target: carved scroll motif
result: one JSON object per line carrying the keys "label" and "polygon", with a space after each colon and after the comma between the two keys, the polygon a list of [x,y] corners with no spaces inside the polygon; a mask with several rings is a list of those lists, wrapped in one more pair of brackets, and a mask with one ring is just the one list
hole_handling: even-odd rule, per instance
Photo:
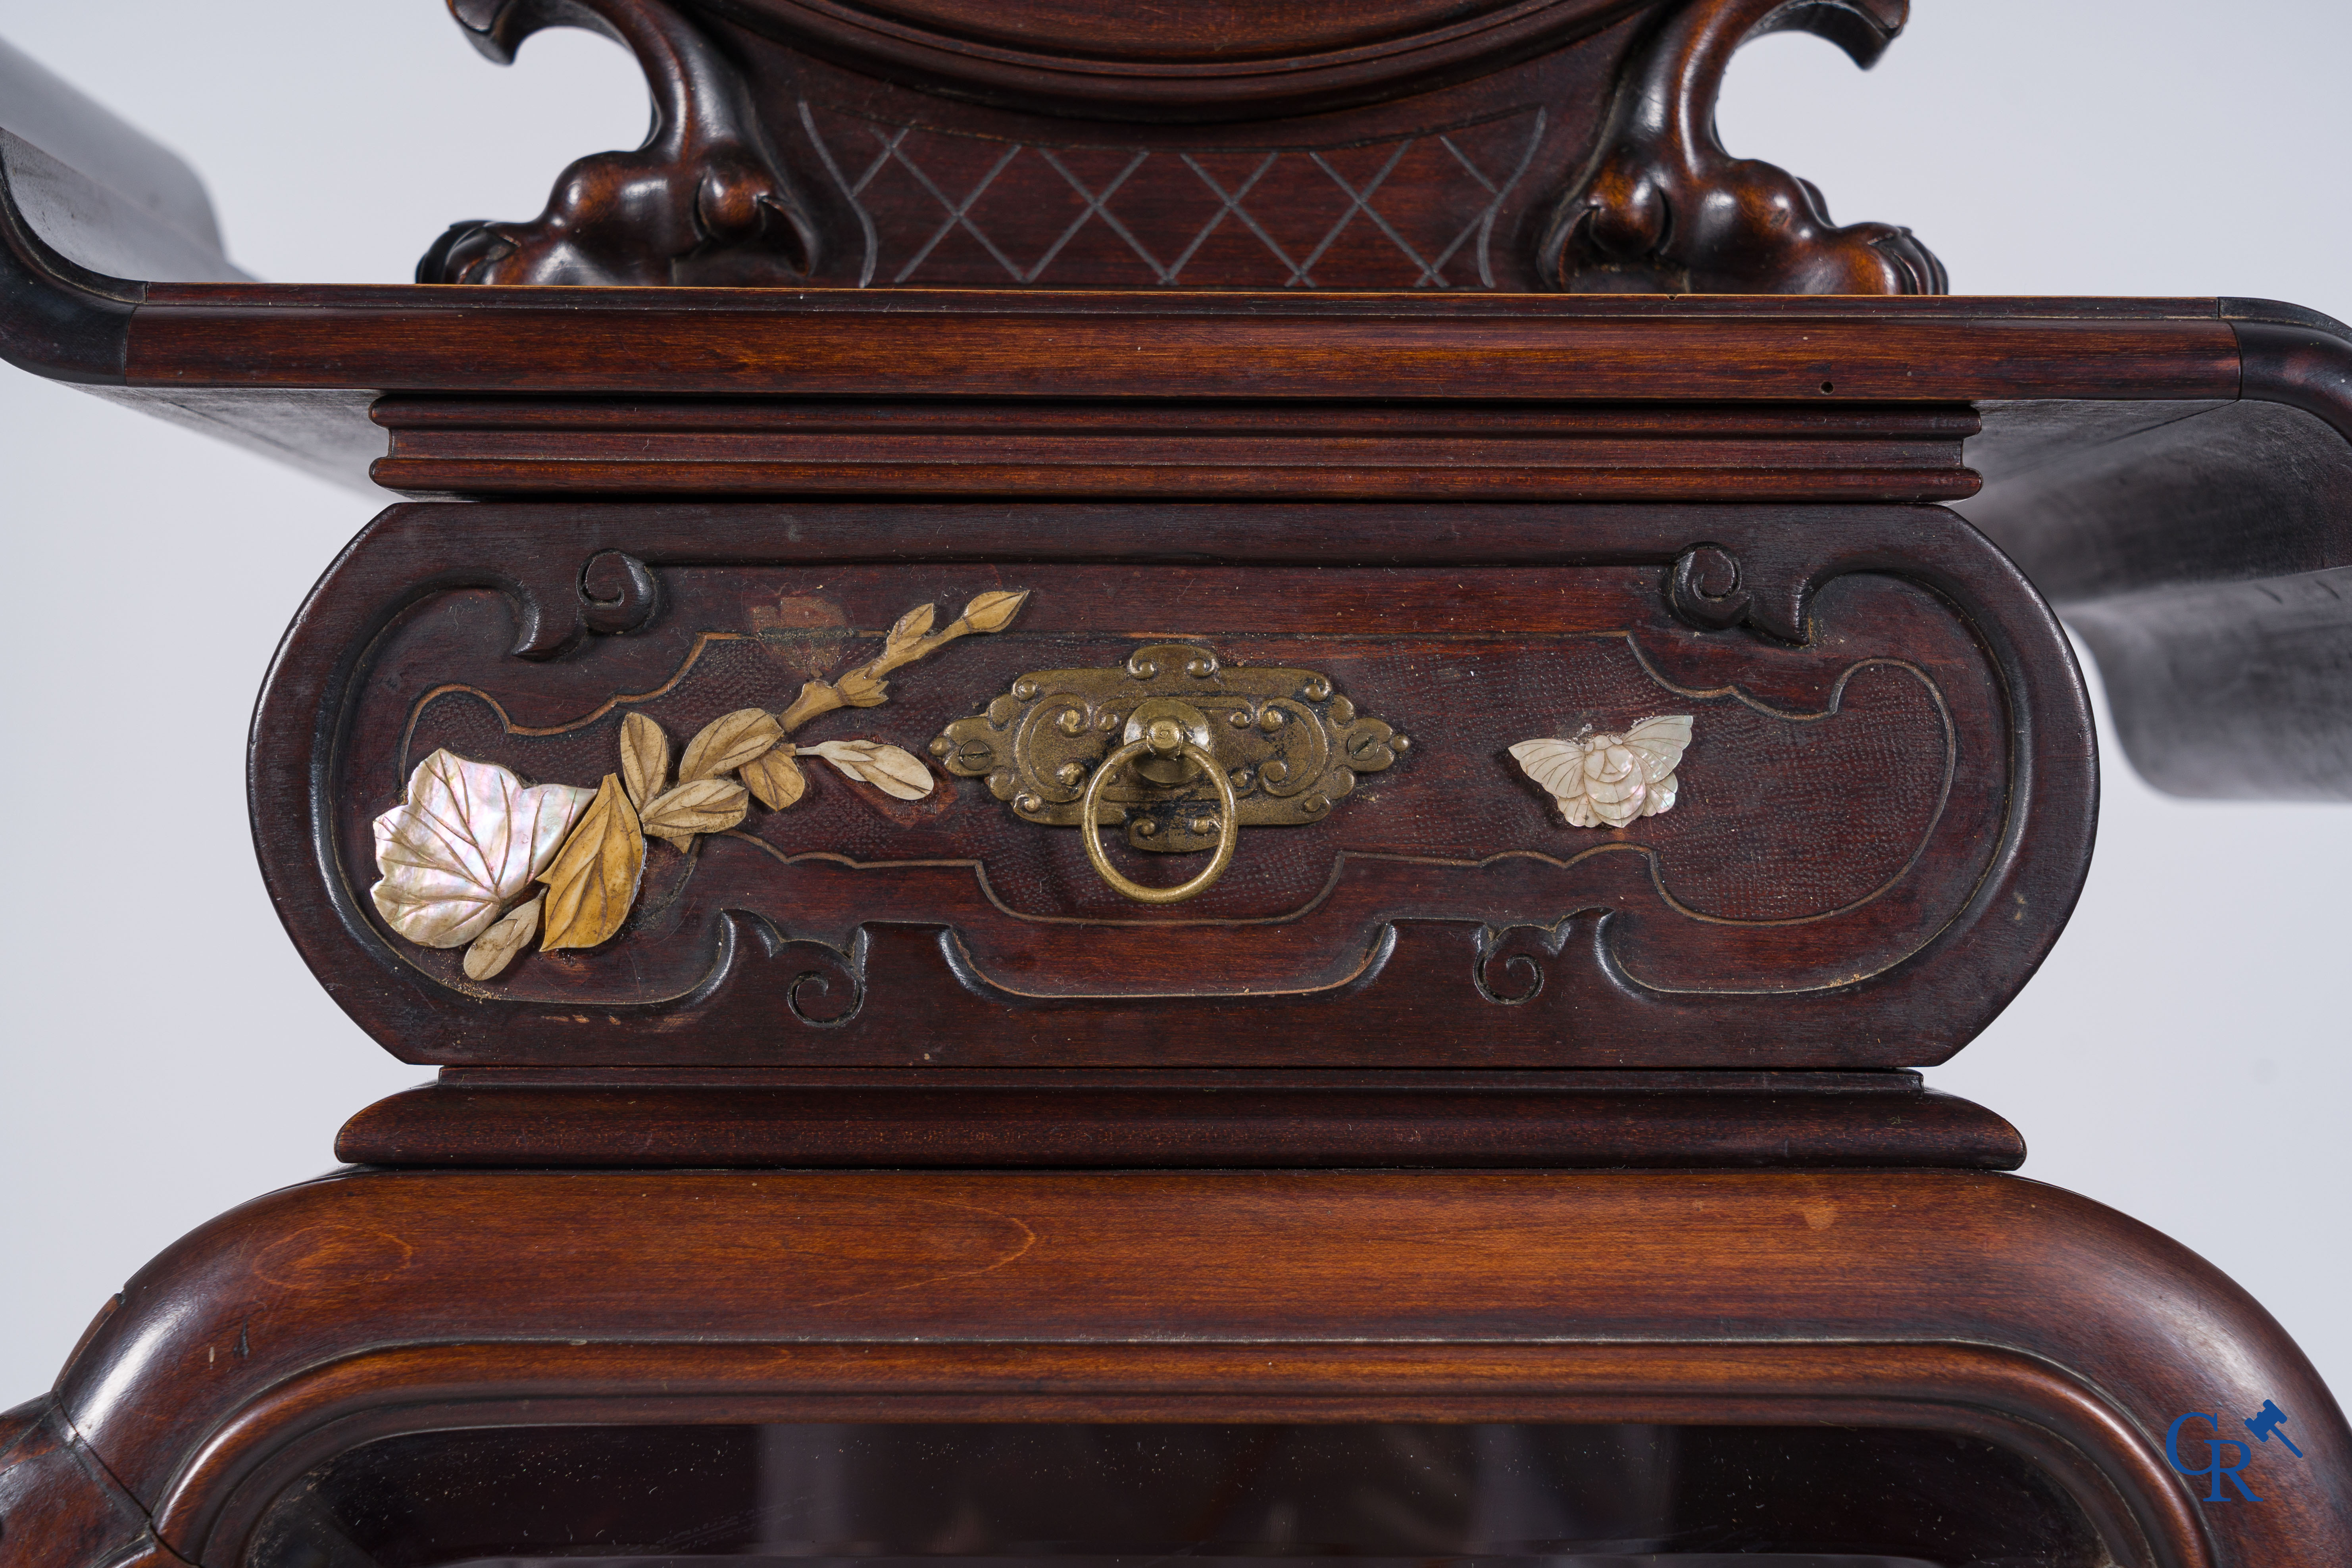
{"label": "carved scroll motif", "polygon": [[1699,0],[1667,15],[1621,84],[1594,157],[1554,216],[1538,255],[1538,272],[1557,289],[1591,292],[1927,294],[1947,290],[1945,268],[1906,228],[1880,222],[1835,226],[1817,187],[1773,164],[1730,155],[1715,133],[1715,108],[1730,57],[1747,39],[1774,31],[1805,30],[1835,43],[1864,68],[1873,64],[1907,20],[1908,0]]}
{"label": "carved scroll motif", "polygon": [[633,152],[598,153],[577,160],[560,176],[543,214],[526,224],[470,220],[453,225],[418,262],[419,283],[634,285],[785,285],[806,279],[817,265],[817,228],[767,140],[737,72],[696,26],[656,0],[448,0],[452,14],[482,54],[507,64],[523,39],[546,27],[574,25],[600,32],[629,49],[645,69],[654,102],[654,126],[646,144]]}

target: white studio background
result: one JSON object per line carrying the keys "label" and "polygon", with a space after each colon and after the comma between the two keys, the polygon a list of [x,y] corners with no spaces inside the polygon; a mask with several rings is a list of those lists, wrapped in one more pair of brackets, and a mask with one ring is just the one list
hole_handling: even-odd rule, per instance
{"label": "white studio background", "polygon": [[[245,1198],[329,1168],[332,1131],[360,1105],[429,1076],[375,1048],[320,992],[286,942],[251,859],[241,765],[249,704],[285,621],[333,552],[386,500],[333,488],[194,435],[0,367],[0,512],[19,565],[2,640],[0,819],[14,823],[0,924],[6,1004],[0,1079],[0,1407],[44,1389],[103,1298],[170,1240]],[[2352,156],[2352,8],[2336,0],[2237,0],[2225,21],[2203,0],[1919,0],[1911,29],[1867,75],[1812,37],[1764,38],[1735,68],[1720,121],[1727,144],[1817,182],[1839,218],[1906,222],[1947,262],[1960,292],[2271,296],[2352,319],[2352,209],[2336,196]],[[2032,1145],[2025,1173],[2086,1194],[2168,1232],[2227,1270],[2272,1310],[2338,1389],[2352,1388],[2352,1189],[2342,1128],[2351,1096],[2352,807],[2175,802],[2133,776],[2102,721],[2106,773],[2098,858],[2074,922],[2023,998],[1933,1081],[2007,1114]],[[503,71],[473,54],[436,1],[0,0],[0,35],[189,159],[208,178],[233,258],[260,278],[302,281],[398,281],[448,221],[536,214],[558,169],[582,153],[636,143],[646,119],[642,80],[619,49],[580,33],[541,35]]]}

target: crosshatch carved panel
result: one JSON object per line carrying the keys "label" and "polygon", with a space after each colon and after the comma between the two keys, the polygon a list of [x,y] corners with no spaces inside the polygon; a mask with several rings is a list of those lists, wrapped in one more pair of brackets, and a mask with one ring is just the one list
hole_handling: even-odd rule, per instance
{"label": "crosshatch carved panel", "polygon": [[[468,506],[467,532],[431,534],[432,506],[388,512],[305,611],[256,731],[268,777],[312,777],[324,881],[264,847],[272,880],[310,883],[284,906],[313,963],[366,962],[415,1001],[389,1044],[429,1060],[1054,1061],[1055,1009],[1122,1010],[1132,1028],[1089,1027],[1085,1058],[1266,1063],[1268,1046],[1182,1009],[1274,1008],[1264,1027],[1325,1059],[1401,1062],[1432,1048],[1493,1064],[1669,1059],[1710,1048],[1695,1019],[1734,1013],[1838,1038],[1833,1053],[1918,1060],[1934,1044],[1869,1037],[1870,1014],[1965,937],[2029,963],[2063,916],[2080,865],[1994,910],[2027,807],[2068,774],[2021,750],[2010,694],[2021,677],[2072,681],[2045,615],[1973,533],[1933,509],[1839,509],[1801,528],[1769,512],[1670,511],[1492,508],[1526,539],[1553,531],[1552,562],[1443,566],[1055,563],[1038,534],[1133,556],[1167,509],[1085,508],[1086,525],[956,509],[737,509],[734,529],[678,533],[650,509]],[[1577,816],[1511,751],[1541,736],[1593,741],[1593,799],[1645,777],[1671,809]],[[1413,530],[1412,508],[1360,508],[1322,549],[1339,560]],[[1431,1045],[1398,1026],[1455,994],[1493,1024]],[[295,643],[363,631],[308,699]],[[1664,718],[1675,741],[1638,776],[1618,742]],[[1231,858],[1181,903],[1136,900],[1198,874],[1213,851]],[[1099,872],[1069,801],[1099,792]],[[891,519],[934,542],[929,562],[893,557]],[[323,894],[341,937],[303,924],[294,906]],[[1253,536],[1252,508],[1214,513],[1236,540]],[[905,1034],[901,1015],[955,1027]]]}
{"label": "crosshatch carved panel", "polygon": [[876,121],[803,104],[800,113],[813,147],[857,221],[858,284],[1007,285],[1416,288],[1497,287],[1497,222],[1527,174],[1548,122],[1541,108],[1528,108],[1483,122],[1362,143],[1325,146],[1043,145]]}

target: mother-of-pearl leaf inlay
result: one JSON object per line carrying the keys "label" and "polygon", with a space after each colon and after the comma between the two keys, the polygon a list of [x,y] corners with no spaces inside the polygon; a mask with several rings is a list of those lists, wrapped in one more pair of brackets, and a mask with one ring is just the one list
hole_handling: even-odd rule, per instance
{"label": "mother-of-pearl leaf inlay", "polygon": [[509,770],[437,750],[415,767],[404,803],[374,819],[374,841],[381,879],[371,890],[374,905],[395,931],[423,947],[460,947],[488,928],[551,863],[561,842],[596,791],[562,784],[527,786]]}
{"label": "mother-of-pearl leaf inlay", "polygon": [[[398,933],[421,946],[451,949],[475,943],[461,963],[466,978],[479,984],[502,974],[538,934],[540,951],[593,948],[614,938],[627,920],[642,883],[647,835],[690,853],[698,837],[738,828],[754,798],[772,812],[801,801],[809,784],[796,755],[821,756],[844,774],[901,800],[920,799],[935,785],[928,766],[908,752],[869,738],[797,748],[782,737],[816,717],[843,709],[876,707],[887,701],[887,675],[967,635],[1001,632],[1011,625],[1029,596],[1026,589],[985,591],[970,599],[958,619],[936,632],[937,606],[919,605],[893,624],[878,657],[831,681],[811,679],[782,712],[747,707],[709,721],[692,737],[672,776],[669,737],[649,715],[631,710],[618,726],[619,766],[596,790],[560,784],[529,787],[505,768],[436,751],[413,771],[404,802],[373,823],[380,879],[371,891],[377,909]],[[547,893],[522,901],[532,881],[547,882]]]}
{"label": "mother-of-pearl leaf inlay", "polygon": [[1621,827],[1640,817],[1663,814],[1675,805],[1679,786],[1675,772],[1693,735],[1693,720],[1685,714],[1646,718],[1623,733],[1596,733],[1571,740],[1538,739],[1512,744],[1508,752],[1531,779],[1552,795],[1570,826]]}

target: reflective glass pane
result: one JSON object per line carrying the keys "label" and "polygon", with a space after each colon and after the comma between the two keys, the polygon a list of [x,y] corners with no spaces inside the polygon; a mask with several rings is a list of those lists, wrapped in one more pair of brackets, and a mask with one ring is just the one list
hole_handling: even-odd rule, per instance
{"label": "reflective glass pane", "polygon": [[942,1568],[1049,1562],[1055,1568],[1267,1568],[1278,1562],[1335,1558],[1373,1568],[1439,1563],[1519,1568],[2092,1568],[2108,1558],[2080,1509],[2053,1482],[2009,1451],[1958,1435],[1869,1428],[1392,1424],[1343,1425],[872,1425],[499,1428],[417,1434],[366,1445],[318,1468],[277,1501],[247,1560],[247,1568]]}

